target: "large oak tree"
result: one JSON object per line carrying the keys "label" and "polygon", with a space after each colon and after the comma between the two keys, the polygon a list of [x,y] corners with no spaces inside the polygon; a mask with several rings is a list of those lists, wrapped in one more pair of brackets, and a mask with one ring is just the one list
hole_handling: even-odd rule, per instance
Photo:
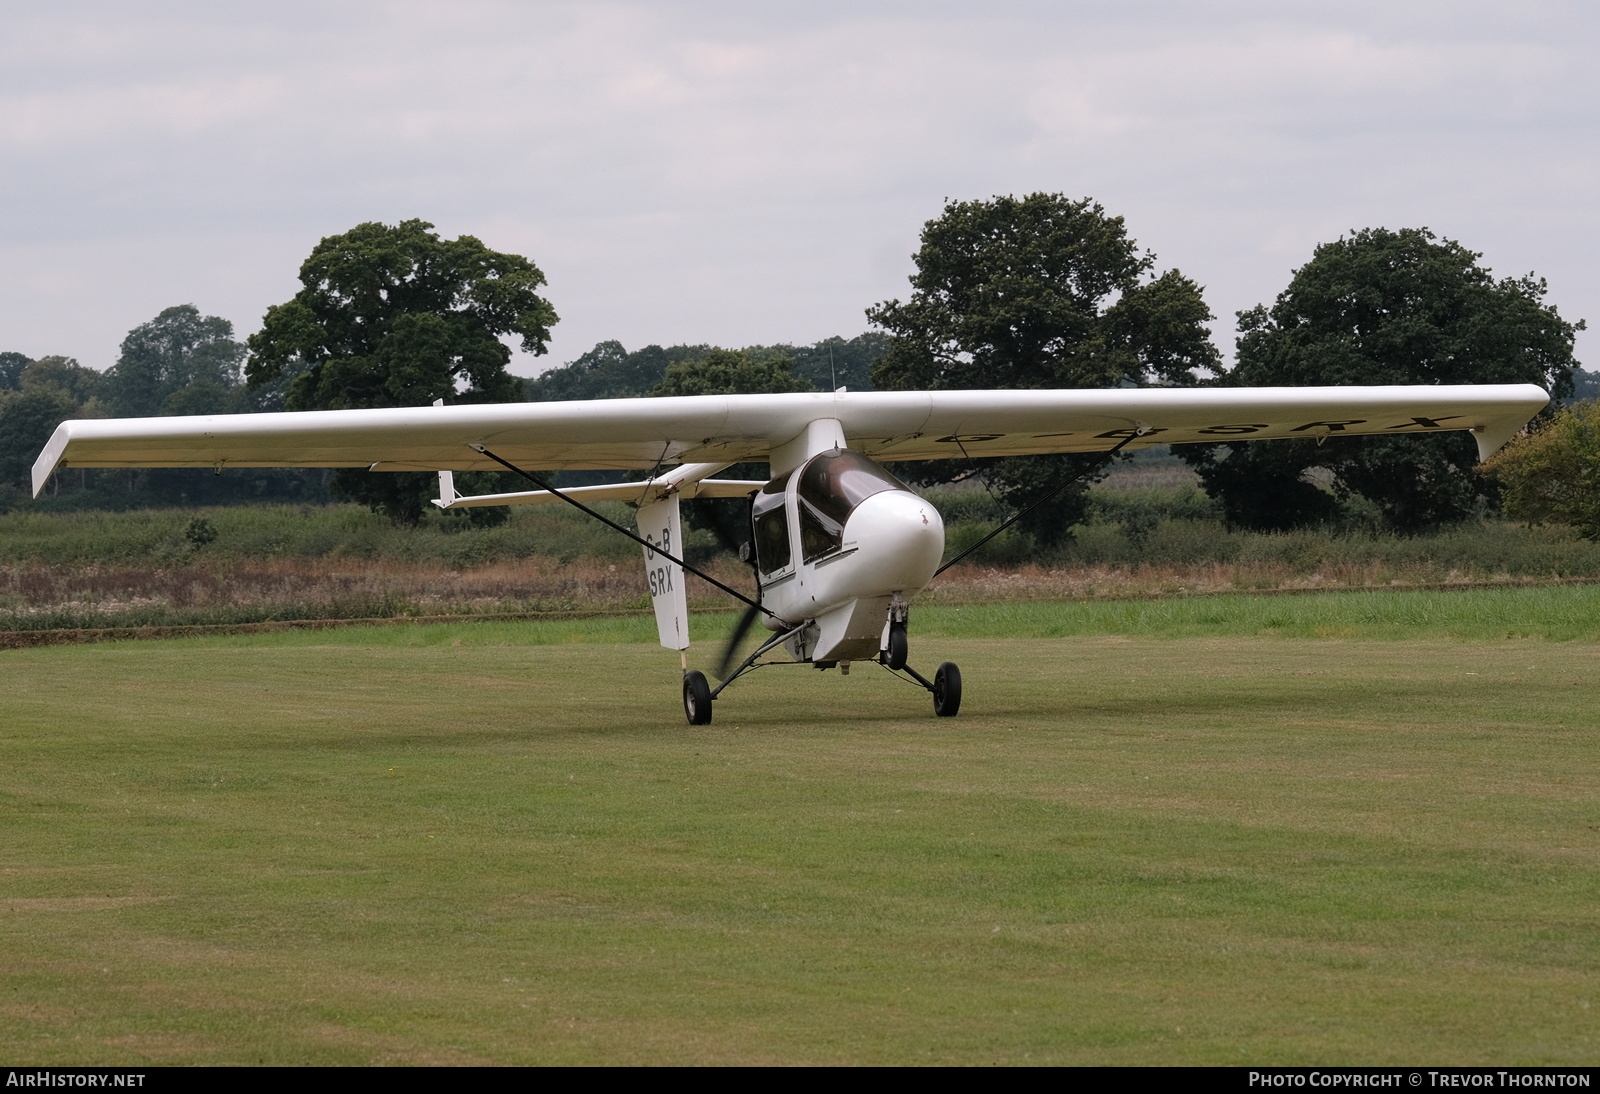
{"label": "large oak tree", "polygon": [[[1475,252],[1423,229],[1388,230],[1376,227],[1318,247],[1269,309],[1261,305],[1239,314],[1237,366],[1214,381],[1228,386],[1535,383],[1559,399],[1573,392],[1573,333],[1584,327],[1564,320],[1544,301],[1546,282],[1534,277],[1495,279]],[[1231,524],[1258,529],[1282,529],[1333,517],[1342,503],[1358,497],[1373,505],[1389,529],[1410,533],[1470,516],[1493,485],[1475,471],[1477,451],[1470,434],[1454,432],[1427,436],[1327,438],[1325,442],[1285,440],[1176,449],[1199,473],[1207,492],[1219,499]],[[1312,470],[1320,469],[1332,492],[1314,484]]]}
{"label": "large oak tree", "polygon": [[[1109,216],[1098,203],[1036,192],[1025,197],[948,203],[940,216],[924,225],[909,300],[885,302],[867,310],[868,320],[891,335],[887,354],[874,369],[873,380],[882,389],[1101,388],[1127,384],[1189,385],[1220,364],[1206,324],[1212,318],[1199,286],[1176,269],[1153,275],[1156,260],[1128,237],[1122,218]],[[1004,458],[983,472],[1007,502],[1021,507],[1054,481],[1091,461],[1070,456]],[[1082,485],[1024,521],[1024,527],[1043,543],[1056,541],[1083,515]],[[925,482],[948,480],[979,465],[965,458],[925,465],[919,476]]]}
{"label": "large oak tree", "polygon": [[222,413],[245,408],[237,405],[233,390],[238,387],[245,347],[233,339],[233,326],[227,319],[202,315],[194,305],[185,304],[163,309],[155,318],[134,328],[123,341],[117,362],[106,373],[103,386],[108,413],[116,417],[137,417],[176,414]]}
{"label": "large oak tree", "polygon": [[[413,219],[393,226],[370,222],[320,242],[299,270],[302,289],[288,302],[268,308],[262,331],[250,337],[246,374],[252,386],[290,380],[285,403],[290,410],[369,408],[426,405],[441,398],[451,403],[513,402],[522,398],[521,382],[507,371],[512,354],[501,338],[516,335],[524,352],[544,354],[557,313],[538,292],[546,278],[526,257],[492,251],[471,235],[448,241],[439,237],[428,222]],[[368,473],[360,469],[342,469],[335,475],[334,490],[406,524],[419,521],[434,487],[433,475],[413,473]],[[501,517],[502,510],[469,510]]]}

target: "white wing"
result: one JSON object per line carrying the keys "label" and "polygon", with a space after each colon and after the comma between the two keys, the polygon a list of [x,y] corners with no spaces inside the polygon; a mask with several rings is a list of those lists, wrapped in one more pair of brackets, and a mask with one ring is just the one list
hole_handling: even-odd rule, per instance
{"label": "white wing", "polygon": [[683,463],[763,461],[817,420],[836,419],[851,446],[882,460],[1099,451],[1112,447],[1132,430],[1146,430],[1129,448],[1161,443],[1472,430],[1484,456],[1498,448],[1549,401],[1546,392],[1533,385],[866,392],[712,396],[236,415],[66,421],[60,425],[33,467],[35,493],[61,467],[365,466],[377,470],[494,470],[501,466],[469,446],[482,445],[513,464],[530,469],[641,469]]}

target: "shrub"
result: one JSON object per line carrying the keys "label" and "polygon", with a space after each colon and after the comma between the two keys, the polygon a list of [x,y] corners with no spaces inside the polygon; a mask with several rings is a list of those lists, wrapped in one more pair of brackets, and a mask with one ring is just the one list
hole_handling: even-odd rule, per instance
{"label": "shrub", "polygon": [[1534,522],[1556,522],[1569,525],[1586,539],[1600,540],[1600,401],[1586,400],[1559,410],[1542,430],[1516,438],[1481,467],[1503,485],[1502,504],[1507,515]]}

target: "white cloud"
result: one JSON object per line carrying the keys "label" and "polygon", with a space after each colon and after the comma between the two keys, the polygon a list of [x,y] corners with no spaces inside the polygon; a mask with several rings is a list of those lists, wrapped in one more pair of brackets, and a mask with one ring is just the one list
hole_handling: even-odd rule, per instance
{"label": "white cloud", "polygon": [[365,220],[420,217],[536,259],[561,317],[552,357],[570,360],[597,340],[750,342],[858,332],[865,306],[902,292],[918,230],[943,201],[1043,189],[1096,197],[1145,245],[1202,282],[1220,315],[1271,298],[1316,243],[1363,225],[1428,225],[1481,251],[1500,273],[1541,272],[1569,318],[1598,310],[1596,108],[1587,71],[1600,19],[1583,6],[1195,4],[520,4],[462,3],[18,5],[0,51],[0,348],[70,353],[103,368],[125,331],[170,303],[191,302],[251,330],[266,306],[292,293],[296,266],[317,239]]}

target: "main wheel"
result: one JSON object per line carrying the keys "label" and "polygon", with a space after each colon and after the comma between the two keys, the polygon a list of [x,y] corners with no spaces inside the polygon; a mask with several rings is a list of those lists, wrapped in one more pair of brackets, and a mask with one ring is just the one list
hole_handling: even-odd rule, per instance
{"label": "main wheel", "polygon": [[890,623],[887,649],[883,663],[892,670],[898,671],[904,669],[908,655],[908,638],[905,623]]}
{"label": "main wheel", "polygon": [[961,675],[958,666],[953,663],[945,662],[938,667],[933,681],[933,695],[935,714],[940,717],[951,717],[956,715],[960,708],[962,693]]}
{"label": "main wheel", "polygon": [[683,685],[683,700],[686,717],[689,725],[706,725],[712,722],[712,700],[708,681],[704,674],[698,670],[690,670],[684,674]]}

